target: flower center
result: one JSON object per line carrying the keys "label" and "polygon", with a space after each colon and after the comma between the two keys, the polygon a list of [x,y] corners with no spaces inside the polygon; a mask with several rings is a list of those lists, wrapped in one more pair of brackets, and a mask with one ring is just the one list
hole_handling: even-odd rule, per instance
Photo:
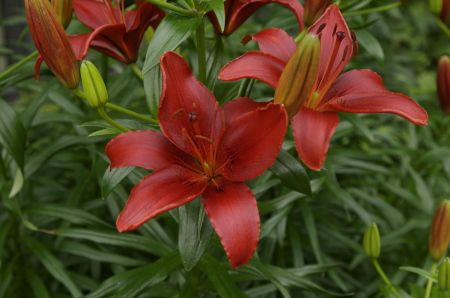
{"label": "flower center", "polygon": [[104,3],[106,7],[106,11],[102,11],[107,20],[108,20],[109,24],[126,24],[125,19],[125,10],[124,1],[116,0],[116,6],[114,7],[111,1],[112,0],[96,0]]}

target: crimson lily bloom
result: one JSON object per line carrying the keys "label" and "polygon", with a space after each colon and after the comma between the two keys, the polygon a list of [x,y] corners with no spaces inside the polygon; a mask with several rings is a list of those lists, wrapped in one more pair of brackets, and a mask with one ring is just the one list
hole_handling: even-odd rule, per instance
{"label": "crimson lily bloom", "polygon": [[261,7],[270,3],[278,3],[290,9],[295,15],[297,19],[300,33],[303,29],[303,6],[296,0],[227,0],[224,2],[225,10],[225,27],[222,33],[217,18],[213,12],[207,13],[217,33],[227,36],[231,34]]}
{"label": "crimson lily bloom", "polygon": [[72,44],[79,60],[83,59],[87,54],[89,46],[90,47],[110,57],[127,64],[133,63],[137,61],[140,44],[145,32],[149,26],[156,27],[166,13],[151,3],[140,1],[136,1],[137,10],[131,10],[125,13],[124,8],[124,2],[116,1],[116,8],[112,5],[111,0],[75,0],[74,7],[74,13],[81,22],[94,31],[84,34],[70,36]]}
{"label": "crimson lily bloom", "polygon": [[245,265],[250,259],[256,248],[259,235],[259,217],[257,205],[254,195],[243,181],[256,177],[264,172],[274,161],[280,149],[287,126],[287,116],[285,110],[281,104],[253,102],[250,98],[238,98],[220,107],[211,92],[193,76],[189,67],[182,57],[173,52],[167,52],[162,56],[160,61],[163,77],[163,87],[158,116],[162,133],[149,130],[123,133],[111,140],[106,147],[106,152],[111,162],[111,168],[130,166],[136,166],[155,171],[141,180],[133,189],[126,205],[118,217],[116,225],[119,231],[127,231],[135,229],[150,219],[166,211],[187,203],[201,195],[204,208],[224,247],[233,268]]}
{"label": "crimson lily bloom", "polygon": [[[331,5],[325,12],[307,31],[320,36],[320,54],[319,69],[313,86],[307,98],[298,98],[304,104],[297,114],[293,115],[290,120],[293,127],[294,142],[298,153],[303,162],[311,169],[320,170],[326,157],[331,137],[340,120],[336,112],[362,113],[390,113],[398,115],[415,124],[422,125],[426,124],[428,119],[426,111],[410,98],[405,95],[388,91],[382,84],[382,79],[374,72],[370,70],[353,70],[339,75],[352,57],[356,56],[357,46],[355,35],[350,32],[344,19],[337,5]],[[261,52],[251,51],[223,66],[218,78],[229,81],[245,78],[255,78],[275,88],[290,85],[285,82],[278,81],[286,65],[296,48],[295,41],[281,29],[270,28],[262,31],[251,37],[258,42]]]}

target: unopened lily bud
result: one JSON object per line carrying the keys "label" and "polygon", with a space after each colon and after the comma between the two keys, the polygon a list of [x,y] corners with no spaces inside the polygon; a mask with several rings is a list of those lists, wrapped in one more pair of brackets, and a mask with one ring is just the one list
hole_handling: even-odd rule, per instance
{"label": "unopened lily bud", "polygon": [[442,21],[442,22],[447,23],[449,18],[450,8],[450,0],[442,0],[442,3],[441,12],[439,16]]}
{"label": "unopened lily bud", "polygon": [[81,72],[82,84],[86,98],[92,108],[98,109],[104,107],[108,100],[108,94],[107,89],[103,80],[99,72],[93,63],[89,61],[83,61],[81,65]]}
{"label": "unopened lily bud", "polygon": [[373,259],[377,259],[380,253],[380,237],[378,228],[376,224],[377,223],[372,223],[371,225],[366,228],[364,235],[363,242],[363,246],[365,254],[369,257]]}
{"label": "unopened lily bud", "polygon": [[320,48],[320,41],[318,37],[311,33],[309,33],[303,38],[281,74],[275,93],[274,102],[284,104],[289,117],[290,118],[296,115],[307,99],[313,87],[319,70]]}
{"label": "unopened lily bud", "polygon": [[429,251],[431,256],[433,260],[437,262],[442,259],[445,255],[450,241],[450,200],[444,200],[438,207],[435,213],[432,221],[430,234],[429,241]]}
{"label": "unopened lily bud", "polygon": [[439,16],[442,10],[443,0],[429,0],[429,7],[431,12],[437,16]]}
{"label": "unopened lily bud", "polygon": [[305,0],[304,9],[304,25],[308,27],[312,25],[323,13],[327,7],[331,4],[332,0]]}
{"label": "unopened lily bud", "polygon": [[52,0],[51,2],[54,9],[60,21],[64,28],[67,28],[70,23],[72,18],[72,14],[73,10],[74,0]]}
{"label": "unopened lily bud", "polygon": [[77,60],[73,49],[68,37],[51,4],[48,0],[25,0],[26,13],[30,31],[36,47],[39,52],[41,57],[46,63],[49,68],[68,89],[74,89],[78,87],[80,76],[80,72]]}
{"label": "unopened lily bud", "polygon": [[450,258],[447,257],[440,263],[438,275],[438,284],[441,289],[447,292],[450,288]]}
{"label": "unopened lily bud", "polygon": [[437,80],[437,88],[439,101],[441,108],[446,114],[450,114],[450,58],[445,55],[440,58],[438,65]]}

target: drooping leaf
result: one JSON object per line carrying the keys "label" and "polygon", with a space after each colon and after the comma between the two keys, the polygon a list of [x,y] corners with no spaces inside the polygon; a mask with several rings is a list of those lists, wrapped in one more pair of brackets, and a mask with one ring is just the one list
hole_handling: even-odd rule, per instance
{"label": "drooping leaf", "polygon": [[102,180],[102,186],[101,190],[103,199],[106,199],[113,189],[132,171],[133,171],[134,167],[129,167],[117,168],[110,170],[109,166],[106,170]]}

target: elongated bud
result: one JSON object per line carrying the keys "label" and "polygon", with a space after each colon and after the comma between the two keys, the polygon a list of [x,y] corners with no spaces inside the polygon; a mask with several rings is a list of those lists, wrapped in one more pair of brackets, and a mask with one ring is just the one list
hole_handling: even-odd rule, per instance
{"label": "elongated bud", "polygon": [[429,0],[429,7],[431,12],[437,16],[439,16],[440,15],[442,10],[443,0]]}
{"label": "elongated bud", "polygon": [[439,16],[442,21],[442,22],[447,23],[449,18],[450,8],[450,0],[442,0],[441,12]]}
{"label": "elongated bud", "polygon": [[366,228],[364,235],[363,242],[363,246],[365,254],[369,257],[373,259],[377,259],[380,253],[380,237],[378,228],[376,224],[377,223],[372,223],[371,225]]}
{"label": "elongated bud", "polygon": [[284,104],[289,117],[290,118],[296,115],[307,99],[313,87],[319,70],[320,48],[320,42],[319,38],[311,33],[308,33],[301,41],[294,53],[291,57],[281,75],[275,92],[274,102]]}
{"label": "elongated bud", "polygon": [[448,291],[450,288],[450,258],[447,257],[440,263],[438,275],[438,284],[440,288],[444,291]]}
{"label": "elongated bud", "polygon": [[439,102],[442,110],[447,114],[450,114],[450,58],[446,55],[441,57],[438,64],[437,81],[437,86]]}
{"label": "elongated bud", "polygon": [[83,61],[81,65],[81,73],[82,83],[86,98],[92,108],[98,109],[104,107],[108,100],[108,93],[106,87],[102,78],[99,72],[93,63],[89,61]]}
{"label": "elongated bud", "polygon": [[72,17],[73,8],[74,0],[52,0],[52,5],[60,21],[64,28],[67,28],[71,21]]}
{"label": "elongated bud", "polygon": [[436,262],[440,260],[445,256],[450,240],[450,200],[444,200],[438,207],[435,213],[432,221],[429,242],[429,251],[432,258]]}
{"label": "elongated bud", "polygon": [[74,89],[78,86],[80,78],[80,73],[78,63],[74,51],[62,25],[59,20],[51,4],[48,0],[25,0],[25,5],[27,18],[31,34],[37,49],[49,68],[68,89]]}
{"label": "elongated bud", "polygon": [[332,0],[305,0],[304,9],[304,25],[308,27],[312,25],[323,13],[327,7],[331,4]]}

